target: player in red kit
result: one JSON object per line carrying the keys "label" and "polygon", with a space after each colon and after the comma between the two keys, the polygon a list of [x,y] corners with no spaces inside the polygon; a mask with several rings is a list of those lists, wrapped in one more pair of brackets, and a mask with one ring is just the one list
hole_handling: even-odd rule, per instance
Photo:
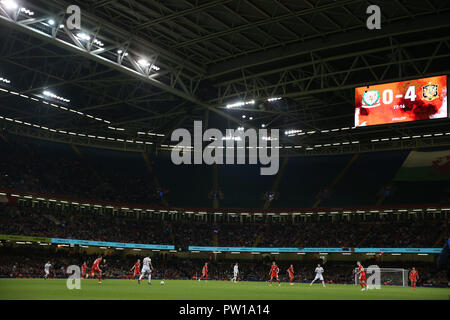
{"label": "player in red kit", "polygon": [[98,283],[100,284],[102,283],[101,279],[102,271],[100,268],[100,264],[102,260],[102,258],[101,256],[95,260],[91,269],[91,277],[94,278],[96,272],[97,273],[99,274],[98,279]]}
{"label": "player in red kit", "polygon": [[134,265],[130,271],[133,271],[134,269],[133,277],[132,275],[132,280],[134,280],[135,276],[140,275],[140,259],[138,259],[136,263]]}
{"label": "player in red kit", "polygon": [[418,272],[414,269],[414,266],[410,272],[409,277],[411,282],[411,286],[412,290],[415,290],[416,284],[416,283],[419,278]]}
{"label": "player in red kit", "polygon": [[280,287],[280,281],[278,276],[279,270],[278,266],[276,265],[275,261],[274,261],[271,266],[270,273],[270,286],[272,285],[272,281],[274,277],[277,279],[279,285]]}
{"label": "player in red kit", "polygon": [[294,269],[292,263],[289,268],[287,270],[290,282],[290,285],[293,285],[294,283]]}
{"label": "player in red kit", "polygon": [[208,263],[206,262],[202,269],[202,276],[198,279],[199,281],[204,278],[206,280],[207,280],[208,268]]}
{"label": "player in red kit", "polygon": [[85,261],[82,265],[82,272],[81,277],[84,278],[85,278],[86,274],[87,265]]}
{"label": "player in red kit", "polygon": [[365,277],[365,272],[364,268],[361,264],[359,260],[358,262],[357,260],[358,270],[357,274],[359,275],[359,279],[361,287],[362,287],[362,291],[367,290],[367,285],[365,281],[366,275]]}

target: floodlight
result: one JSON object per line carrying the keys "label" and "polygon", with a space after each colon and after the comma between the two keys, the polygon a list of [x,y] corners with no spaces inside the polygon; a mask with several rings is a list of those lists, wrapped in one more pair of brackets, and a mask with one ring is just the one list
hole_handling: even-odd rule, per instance
{"label": "floodlight", "polygon": [[14,10],[18,8],[18,6],[17,2],[16,2],[12,0],[2,0],[1,3],[6,9],[10,10]]}
{"label": "floodlight", "polygon": [[138,62],[138,64],[142,66],[143,67],[148,67],[150,65],[148,61],[144,59],[139,59]]}

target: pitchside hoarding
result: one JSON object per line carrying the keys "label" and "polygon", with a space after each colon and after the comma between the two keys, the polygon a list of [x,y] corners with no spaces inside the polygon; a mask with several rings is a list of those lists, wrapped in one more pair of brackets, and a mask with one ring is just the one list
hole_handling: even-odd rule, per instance
{"label": "pitchside hoarding", "polygon": [[55,238],[51,238],[51,244],[63,244],[76,245],[99,246],[119,248],[132,248],[147,249],[170,250],[174,250],[176,246],[170,245],[148,244],[126,243],[113,242],[93,241],[89,240],[69,239]]}
{"label": "pitchside hoarding", "polygon": [[433,77],[361,87],[355,89],[355,127],[366,126],[423,120],[444,118],[448,118],[447,95],[447,75]]}
{"label": "pitchside hoarding", "polygon": [[352,248],[322,248],[318,247],[306,248],[272,248],[250,247],[220,247],[198,246],[188,246],[188,251],[217,252],[239,252],[246,253],[250,252],[265,253],[353,253],[351,252],[358,253],[440,253],[442,249],[440,248]]}

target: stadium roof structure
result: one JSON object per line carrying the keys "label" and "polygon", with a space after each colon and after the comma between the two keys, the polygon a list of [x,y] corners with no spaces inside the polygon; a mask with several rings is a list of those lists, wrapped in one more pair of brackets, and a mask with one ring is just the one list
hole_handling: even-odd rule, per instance
{"label": "stadium roof structure", "polygon": [[[331,154],[450,145],[449,119],[359,128],[352,128],[354,120],[354,87],[450,73],[450,2],[437,0],[379,1],[347,0],[295,0],[287,1],[265,0],[169,0],[165,1],[147,0],[0,0],[0,78],[0,118],[3,128],[14,133],[58,141],[131,150],[153,150],[169,148],[171,131],[181,127],[192,129],[194,120],[202,120],[205,128],[279,128],[283,134],[281,138],[282,151],[288,155]],[[367,7],[372,4],[380,5],[383,25],[380,30],[367,30]],[[69,5],[78,5],[81,10],[81,30],[69,30],[65,24]]]}

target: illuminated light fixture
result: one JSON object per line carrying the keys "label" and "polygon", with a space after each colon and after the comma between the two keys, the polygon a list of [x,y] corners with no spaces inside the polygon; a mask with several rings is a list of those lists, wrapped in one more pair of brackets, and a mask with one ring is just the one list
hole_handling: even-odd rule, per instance
{"label": "illuminated light fixture", "polygon": [[147,60],[143,59],[139,59],[137,62],[140,66],[144,67],[148,67],[150,64]]}
{"label": "illuminated light fixture", "polygon": [[270,102],[276,101],[281,99],[281,97],[274,97],[272,98],[268,98],[267,101]]}
{"label": "illuminated light fixture", "polygon": [[227,103],[226,108],[231,108],[240,107],[245,105],[254,104],[255,102],[255,100],[249,100],[251,101],[247,101],[243,102],[244,101],[234,103],[232,104],[228,104]]}
{"label": "illuminated light fixture", "polygon": [[59,27],[61,29],[63,29],[65,27],[64,24],[60,24]]}
{"label": "illuminated light fixture", "polygon": [[51,20],[48,20],[48,24],[52,26],[56,23],[55,22],[53,19],[49,19]]}
{"label": "illuminated light fixture", "polygon": [[119,131],[124,131],[125,129],[124,128],[120,128],[109,126],[108,125],[108,129]]}
{"label": "illuminated light fixture", "polygon": [[95,44],[101,47],[105,46],[104,45],[104,43],[97,39],[95,39],[93,40],[94,44]]}
{"label": "illuminated light fixture", "polygon": [[261,127],[264,128],[267,126],[264,124],[262,124]]}
{"label": "illuminated light fixture", "polygon": [[253,120],[253,117],[249,117],[249,120]]}
{"label": "illuminated light fixture", "polygon": [[3,82],[9,84],[11,81],[5,78],[1,77],[0,78],[0,82]]}
{"label": "illuminated light fixture", "polygon": [[222,140],[228,140],[241,141],[241,137],[236,137],[228,136],[226,137],[222,137]]}
{"label": "illuminated light fixture", "polygon": [[246,115],[241,115],[243,116],[241,117],[245,119],[246,117]]}
{"label": "illuminated light fixture", "polygon": [[56,95],[51,92],[46,90],[46,91],[43,92],[44,95],[61,101],[66,102],[70,102],[70,100]]}
{"label": "illuminated light fixture", "polygon": [[287,130],[286,132],[285,130],[285,135],[290,135],[298,133],[300,133],[303,131],[301,130]]}
{"label": "illuminated light fixture", "polygon": [[20,9],[20,13],[21,12],[30,16],[33,16],[34,14],[34,12],[23,7]]}
{"label": "illuminated light fixture", "polygon": [[88,34],[81,32],[77,34],[77,37],[83,40],[89,41],[91,38]]}
{"label": "illuminated light fixture", "polygon": [[161,68],[155,65],[152,65],[151,68],[152,69],[156,70],[154,71],[159,71],[160,69]]}
{"label": "illuminated light fixture", "polygon": [[119,49],[117,52],[118,54],[122,54],[123,52],[123,51]]}
{"label": "illuminated light fixture", "polygon": [[244,127],[238,127],[237,130],[240,131],[244,131]]}
{"label": "illuminated light fixture", "polygon": [[10,10],[14,10],[18,9],[18,5],[15,1],[11,0],[3,0],[0,2],[6,9]]}

